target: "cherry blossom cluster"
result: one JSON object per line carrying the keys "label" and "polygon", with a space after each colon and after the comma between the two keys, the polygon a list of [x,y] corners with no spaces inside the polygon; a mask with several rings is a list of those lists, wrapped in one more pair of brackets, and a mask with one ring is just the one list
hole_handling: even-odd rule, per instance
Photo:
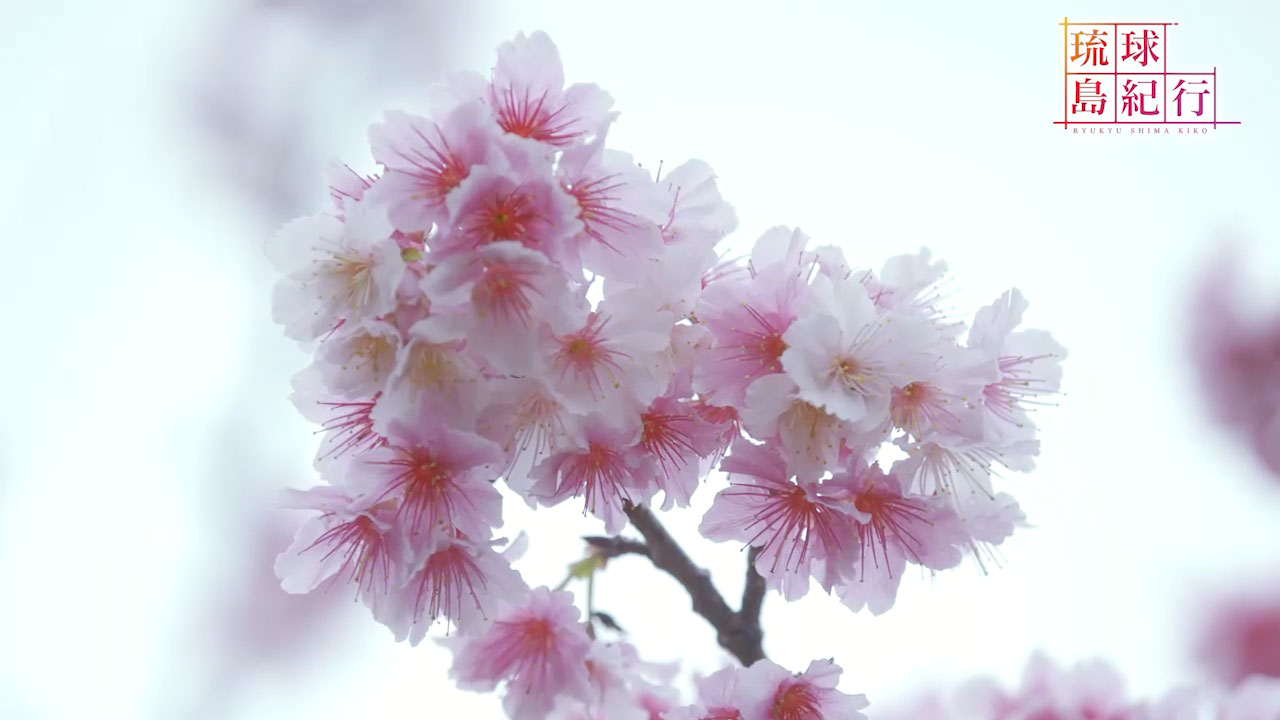
{"label": "cherry blossom cluster", "polygon": [[1280,680],[1254,675],[1228,691],[1188,687],[1178,688],[1153,701],[1133,700],[1127,693],[1123,676],[1103,660],[1084,662],[1070,668],[1061,668],[1039,653],[1028,662],[1020,687],[1011,690],[988,678],[974,679],[951,691],[930,693],[902,709],[884,712],[879,716],[892,720],[1054,720],[1271,720],[1280,717]]}
{"label": "cherry blossom cluster", "polygon": [[[295,381],[295,404],[325,433],[315,460],[323,485],[290,495],[295,507],[316,512],[277,561],[277,573],[290,593],[346,585],[398,639],[417,643],[437,624],[455,653],[454,676],[463,687],[490,690],[502,684],[510,717],[652,717],[671,708],[661,676],[624,645],[596,642],[569,593],[529,586],[511,564],[524,544],[502,537],[502,485],[533,508],[575,503],[615,536],[636,512],[685,506],[716,468],[729,475],[699,527],[706,538],[752,546],[756,573],[789,600],[806,595],[812,580],[856,609],[887,610],[908,564],[941,571],[1000,544],[1023,518],[1015,501],[991,483],[1000,470],[1028,471],[1039,448],[1030,411],[1058,390],[1063,349],[1043,331],[1018,329],[1027,302],[1013,289],[965,323],[950,316],[937,289],[946,267],[927,251],[891,258],[878,273],[851,265],[837,247],[811,248],[799,230],[771,228],[743,260],[725,260],[715,249],[737,223],[708,166],[696,160],[655,175],[606,143],[613,100],[595,84],[566,84],[556,47],[541,32],[501,45],[491,77],[459,73],[434,90],[428,118],[394,111],[369,131],[378,173],[366,177],[340,165],[331,172],[332,210],[287,224],[268,249],[284,276],[275,290],[275,319],[315,357]],[[853,718],[863,701],[835,690],[836,665],[818,661],[796,676],[763,659],[745,670],[728,669],[704,682],[698,706],[673,711],[668,717]]]}
{"label": "cherry blossom cluster", "polygon": [[[838,247],[805,251],[803,235],[774,229],[762,237],[745,268],[724,271],[706,286],[693,315],[711,338],[694,362],[693,387],[706,404],[731,409],[741,429],[720,467],[730,478],[700,525],[711,540],[734,540],[762,548],[755,567],[790,600],[805,595],[812,579],[856,610],[865,607],[878,614],[891,607],[907,564],[940,571],[957,565],[966,552],[980,558],[1012,533],[1023,517],[1016,502],[991,484],[999,470],[1030,470],[1039,448],[1029,411],[1058,390],[1064,349],[1043,331],[1017,329],[1028,303],[1016,289],[979,311],[969,327],[946,316],[936,289],[946,267],[925,252],[891,258],[880,273],[850,268]],[[902,456],[885,470],[878,461],[888,449]]]}

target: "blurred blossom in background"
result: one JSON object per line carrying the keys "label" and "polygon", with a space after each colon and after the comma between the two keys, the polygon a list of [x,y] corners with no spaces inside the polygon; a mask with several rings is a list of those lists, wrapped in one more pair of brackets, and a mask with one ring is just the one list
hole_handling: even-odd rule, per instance
{"label": "blurred blossom in background", "polygon": [[[709,162],[740,219],[737,251],[776,223],[794,224],[868,267],[926,244],[951,264],[955,307],[978,307],[1015,284],[1031,300],[1028,325],[1051,328],[1072,353],[1061,405],[1042,419],[1043,454],[1017,491],[1033,528],[1005,544],[1001,567],[937,578],[906,577],[895,611],[874,619],[821,595],[794,605],[765,601],[766,651],[788,668],[831,654],[845,668],[844,685],[878,704],[987,673],[1014,687],[1035,647],[1065,666],[1103,656],[1126,677],[1134,697],[1155,697],[1180,684],[1274,670],[1274,583],[1280,552],[1280,484],[1263,481],[1275,467],[1278,299],[1237,295],[1238,285],[1274,288],[1280,265],[1280,97],[1273,92],[1280,53],[1270,36],[1280,8],[1242,3],[985,3],[980,25],[970,4],[904,8],[883,5],[656,2],[626,7],[591,3],[308,2],[98,3],[59,0],[10,9],[0,61],[9,98],[0,114],[0,148],[15,168],[0,177],[9,272],[0,294],[12,323],[3,364],[7,410],[0,422],[0,718],[274,718],[496,716],[495,697],[458,692],[445,676],[449,655],[435,645],[399,646],[344,595],[293,597],[280,593],[270,566],[300,518],[276,509],[279,487],[312,485],[313,430],[288,403],[290,375],[307,362],[270,321],[271,273],[262,244],[281,222],[326,203],[322,167],[335,156],[367,172],[365,129],[387,109],[424,110],[427,86],[446,68],[487,70],[494,46],[522,30],[546,29],[559,46],[571,79],[602,83],[623,113],[610,136],[650,167],[696,157]],[[1179,62],[1218,68],[1232,113],[1246,124],[1195,138],[1079,138],[1050,125],[1059,102],[1061,15],[1179,22]],[[639,558],[617,558],[599,579],[595,601],[617,619],[650,662],[681,660],[686,671],[712,671],[725,660],[679,588]],[[521,570],[532,584],[556,584],[600,525],[567,507],[532,515],[510,502],[507,522],[532,540]],[[733,546],[699,543],[694,529],[714,492],[672,518],[672,532],[735,596],[743,558]],[[1221,228],[1256,241],[1237,250],[1247,274],[1222,261]]]}
{"label": "blurred blossom in background", "polygon": [[1280,574],[1267,573],[1265,582],[1259,582],[1256,587],[1231,588],[1231,593],[1209,601],[1203,609],[1198,650],[1200,659],[1212,675],[1224,684],[1235,684],[1252,675],[1280,678],[1280,580]]}
{"label": "blurred blossom in background", "polygon": [[[261,218],[263,228],[244,242],[246,265],[261,293],[267,293],[273,278],[263,276],[258,238],[268,237],[283,220],[315,210],[317,193],[334,139],[359,137],[377,108],[421,88],[422,78],[441,74],[471,20],[464,4],[439,1],[379,0],[370,3],[334,0],[300,3],[259,0],[229,4],[211,25],[203,56],[184,79],[193,80],[175,108],[192,134],[191,142],[207,150],[194,161],[221,172],[232,201]],[[187,669],[185,680],[163,690],[155,711],[157,717],[227,717],[253,678],[278,681],[282,673],[296,672],[349,646],[334,626],[351,621],[351,598],[340,592],[299,596],[282,591],[274,569],[275,556],[290,543],[302,516],[282,510],[278,495],[283,484],[310,484],[306,469],[291,483],[238,455],[210,474],[211,506],[221,511],[212,521],[241,544],[223,577],[204,577],[195,591],[205,599],[187,619],[189,637],[179,633],[173,652],[181,654],[188,643],[205,648],[205,665]],[[246,433],[243,422],[264,397],[279,396],[267,389],[280,375],[261,371],[272,366],[287,374],[294,357],[280,351],[285,345],[266,338],[246,349],[251,357],[238,412],[231,412],[227,422],[228,445],[264,458],[271,455],[272,433]],[[229,494],[217,477],[235,478],[242,487]]]}
{"label": "blurred blossom in background", "polygon": [[895,709],[890,701],[888,710],[879,716],[888,720],[990,720],[1017,718],[1055,720],[1105,718],[1113,720],[1156,720],[1176,718],[1180,720],[1273,720],[1280,698],[1280,685],[1261,677],[1241,678],[1238,684],[1220,688],[1180,686],[1154,697],[1136,697],[1130,692],[1123,674],[1106,662],[1094,658],[1063,668],[1039,653],[1031,656],[1019,682],[1015,684],[1002,683],[991,677],[978,676],[951,688],[927,689],[911,702]]}
{"label": "blurred blossom in background", "polygon": [[1247,271],[1244,251],[1230,245],[1216,250],[1199,279],[1199,291],[1193,298],[1191,344],[1202,384],[1211,409],[1226,430],[1246,449],[1254,453],[1263,467],[1280,481],[1280,296],[1266,298],[1264,289],[1275,290],[1274,274],[1269,284],[1254,276],[1260,273]]}
{"label": "blurred blossom in background", "polygon": [[195,65],[184,78],[180,121],[190,126],[193,142],[205,144],[210,156],[199,160],[218,166],[228,187],[242,195],[242,200],[273,223],[316,210],[318,181],[328,158],[360,135],[382,109],[413,98],[426,80],[446,71],[478,21],[478,10],[446,0],[314,0],[307,2],[244,0],[222,4],[210,20],[205,38],[197,39]]}

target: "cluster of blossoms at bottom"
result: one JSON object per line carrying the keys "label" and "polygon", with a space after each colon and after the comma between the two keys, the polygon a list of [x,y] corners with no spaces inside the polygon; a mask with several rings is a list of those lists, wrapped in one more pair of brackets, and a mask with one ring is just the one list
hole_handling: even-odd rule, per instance
{"label": "cluster of blossoms at bottom", "polygon": [[[589,643],[567,596],[531,589],[510,563],[519,551],[503,535],[501,487],[533,508],[576,503],[614,536],[639,509],[686,507],[712,470],[729,474],[700,525],[704,537],[755,548],[755,572],[790,601],[807,594],[813,581],[854,609],[890,609],[908,564],[929,572],[947,569],[1004,541],[1024,518],[1015,501],[992,483],[1001,470],[1029,471],[1040,448],[1030,410],[1058,388],[1064,351],[1046,332],[1019,328],[1027,301],[1010,289],[966,324],[948,313],[937,289],[946,267],[926,250],[889,259],[878,272],[849,262],[837,246],[811,248],[801,231],[780,227],[767,231],[744,261],[725,261],[715,248],[737,222],[706,164],[693,161],[656,176],[606,144],[613,100],[594,84],[566,85],[558,53],[544,33],[502,44],[492,76],[456,75],[434,90],[430,116],[391,113],[369,133],[379,171],[366,177],[340,166],[331,178],[333,209],[286,225],[268,247],[284,276],[276,290],[275,317],[315,358],[295,381],[295,403],[326,433],[315,460],[323,485],[291,496],[295,506],[316,512],[276,563],[285,590],[302,593],[346,584],[397,637],[417,644],[435,624],[457,643],[459,683],[484,688],[507,678],[506,703],[513,718],[539,717],[564,697],[575,703],[616,684],[611,673],[631,656]],[[850,705],[827,684],[833,669],[820,664],[792,680],[780,699],[735,699],[745,717],[839,717],[820,708]],[[902,458],[886,468],[877,462],[888,449]],[[759,701],[787,712],[759,715]]]}
{"label": "cluster of blossoms at bottom", "polygon": [[761,660],[746,668],[728,667],[699,682],[696,705],[681,706],[669,685],[676,668],[642,663],[631,645],[593,641],[586,632],[571,594],[539,588],[531,592],[525,604],[507,609],[486,632],[475,636],[451,638],[443,641],[456,652],[452,673],[462,688],[488,692],[505,683],[504,706],[510,717],[576,720],[856,720],[867,703],[861,695],[848,695],[835,688],[841,669],[830,661],[814,661],[805,672],[794,674],[767,660]]}
{"label": "cluster of blossoms at bottom", "polygon": [[1068,668],[1058,667],[1042,655],[1034,655],[1028,664],[1021,685],[1012,690],[988,678],[975,679],[952,691],[930,693],[902,710],[881,712],[878,716],[887,720],[1097,720],[1275,720],[1280,717],[1280,679],[1258,676],[1248,678],[1232,689],[1225,691],[1197,688],[1179,688],[1154,701],[1139,701],[1128,697],[1123,678],[1114,668],[1102,661],[1091,661]]}

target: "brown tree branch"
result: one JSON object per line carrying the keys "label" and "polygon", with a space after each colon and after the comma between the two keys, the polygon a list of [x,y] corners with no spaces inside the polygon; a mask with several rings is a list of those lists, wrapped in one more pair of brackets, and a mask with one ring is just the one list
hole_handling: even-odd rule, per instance
{"label": "brown tree branch", "polygon": [[[764,658],[762,646],[763,632],[759,623],[759,612],[763,591],[763,578],[759,579],[759,597],[752,581],[753,570],[749,571],[744,598],[744,612],[733,612],[712,582],[709,573],[695,564],[665,529],[655,515],[646,507],[624,503],[624,509],[632,524],[645,539],[649,556],[654,565],[670,575],[686,589],[692,601],[692,609],[709,622],[716,631],[718,643],[746,666]],[[753,561],[756,553],[754,548],[748,555]]]}
{"label": "brown tree branch", "polygon": [[760,618],[764,596],[766,591],[766,581],[755,568],[755,562],[761,550],[761,547],[751,547],[748,553],[745,580],[740,614],[749,625],[758,628],[760,627]]}

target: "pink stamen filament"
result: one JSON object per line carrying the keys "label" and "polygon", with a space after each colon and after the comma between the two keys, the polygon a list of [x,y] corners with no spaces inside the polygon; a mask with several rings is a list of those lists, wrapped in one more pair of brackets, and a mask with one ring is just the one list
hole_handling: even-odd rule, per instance
{"label": "pink stamen filament", "polygon": [[539,294],[531,279],[532,272],[508,265],[494,263],[486,266],[473,294],[473,301],[482,315],[489,315],[501,319],[516,318],[524,325],[529,325],[532,302],[529,293]]}
{"label": "pink stamen filament", "polygon": [[506,240],[515,240],[534,248],[539,242],[528,234],[530,227],[539,217],[531,198],[519,189],[505,193],[497,193],[486,199],[480,206],[469,212],[461,225],[464,234],[473,240],[473,247]]}
{"label": "pink stamen filament", "polygon": [[602,227],[621,232],[638,226],[636,215],[621,209],[618,205],[619,198],[612,192],[625,185],[621,182],[611,182],[618,174],[588,180],[584,180],[565,186],[565,190],[575,198],[579,205],[579,218],[583,223],[587,235],[615,252],[619,251],[603,237]]}
{"label": "pink stamen filament", "polygon": [[386,445],[387,440],[374,432],[371,412],[380,396],[380,391],[368,402],[320,402],[319,404],[336,409],[337,413],[323,423],[321,432],[329,433],[324,442],[331,447],[320,455],[321,459],[339,458],[349,452],[359,453]]}
{"label": "pink stamen filament", "polygon": [[469,175],[469,169],[460,157],[451,149],[441,133],[437,128],[438,143],[425,135],[420,129],[414,127],[413,132],[425,147],[425,151],[415,148],[399,153],[400,157],[414,167],[414,171],[392,170],[409,175],[415,179],[419,191],[414,197],[424,199],[430,204],[438,204]]}
{"label": "pink stamen filament", "polygon": [[416,535],[425,516],[428,527],[452,527],[459,510],[454,503],[460,500],[470,504],[467,495],[458,492],[457,484],[448,466],[440,462],[425,448],[416,447],[411,450],[396,447],[397,458],[379,464],[400,469],[399,474],[388,483],[378,500],[398,494],[401,501],[396,514],[409,517],[408,526],[411,534]]}
{"label": "pink stamen filament", "polygon": [[912,523],[930,524],[923,506],[919,501],[878,493],[872,489],[858,496],[855,502],[857,509],[871,516],[869,522],[857,524],[862,556],[860,572],[865,576],[868,549],[874,567],[880,568],[882,561],[888,572],[892,573],[888,561],[888,547],[891,540],[901,547],[913,561],[920,563],[920,553],[923,549],[922,542],[906,527]]}
{"label": "pink stamen filament", "polygon": [[762,375],[782,372],[780,357],[787,347],[781,336],[789,322],[780,318],[775,322],[754,307],[744,304],[743,308],[754,323],[755,327],[729,329],[735,335],[732,345],[726,346],[736,351],[723,357],[725,361],[747,365],[744,377],[751,379]]}
{"label": "pink stamen filament", "polygon": [[584,510],[600,516],[601,502],[619,506],[631,499],[625,483],[630,476],[621,455],[613,448],[593,442],[589,444],[586,452],[578,455],[566,462],[561,472],[564,487],[573,489],[575,496],[581,494],[585,496]]}
{"label": "pink stamen filament", "polygon": [[[384,595],[389,589],[391,570],[385,539],[370,516],[362,514],[353,519],[330,527],[302,552],[325,546],[330,547],[320,561],[326,561],[339,554],[342,558],[338,571],[334,575],[335,580],[346,576],[344,582],[354,582],[357,587],[357,598],[368,595],[376,590]],[[375,589],[375,583],[381,579],[380,587]]]}
{"label": "pink stamen filament", "polygon": [[687,430],[679,426],[692,423],[693,419],[686,416],[649,412],[642,415],[642,423],[641,446],[651,454],[658,458],[660,464],[665,472],[670,473],[672,469],[685,466],[689,457],[697,454]]}
{"label": "pink stamen filament", "polygon": [[414,611],[414,622],[420,622],[425,618],[432,621],[442,616],[456,622],[462,611],[464,598],[469,596],[476,609],[484,612],[477,586],[482,590],[487,586],[486,578],[470,554],[461,545],[453,544],[428,556],[419,576]]}
{"label": "pink stamen filament", "polygon": [[531,97],[529,88],[525,87],[521,95],[513,88],[508,86],[501,91],[496,101],[496,119],[499,126],[506,132],[554,145],[564,145],[583,134],[582,130],[571,129],[577,119],[567,116],[567,107],[562,101],[559,107],[552,109],[548,103],[548,93],[544,92],[535,98]]}
{"label": "pink stamen filament", "polygon": [[[810,541],[816,541],[831,551],[842,545],[834,528],[835,519],[832,510],[809,500],[802,488],[787,483],[782,487],[771,487],[733,482],[732,495],[753,498],[758,509],[755,517],[745,528],[750,531],[754,529],[755,534],[747,541],[747,546],[762,546],[762,552],[772,552],[774,559],[770,571],[775,573],[781,560],[786,571],[798,568],[809,560]],[[784,559],[779,545],[785,543],[792,545]]]}
{"label": "pink stamen filament", "polygon": [[567,374],[572,369],[574,382],[586,381],[594,398],[603,397],[604,389],[601,374],[608,374],[611,385],[616,388],[620,386],[617,376],[621,373],[622,369],[616,358],[631,358],[625,353],[612,349],[602,335],[610,319],[600,320],[600,316],[593,314],[586,327],[579,331],[560,338],[560,348],[553,357],[553,364],[561,368],[560,378],[562,382]]}
{"label": "pink stamen filament", "polygon": [[776,692],[769,715],[770,720],[822,720],[820,703],[811,686],[802,682],[794,682]]}

